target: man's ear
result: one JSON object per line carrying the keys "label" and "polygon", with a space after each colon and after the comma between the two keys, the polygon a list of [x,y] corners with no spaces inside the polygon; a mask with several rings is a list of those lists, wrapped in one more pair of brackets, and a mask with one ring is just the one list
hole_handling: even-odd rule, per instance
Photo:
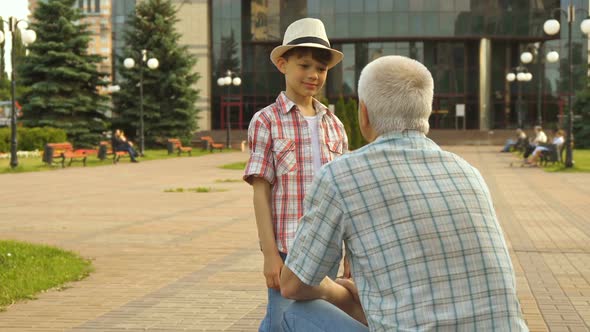
{"label": "man's ear", "polygon": [[369,118],[366,106],[363,101],[359,101],[359,124],[363,129],[371,127]]}
{"label": "man's ear", "polygon": [[359,100],[359,109],[358,113],[359,121],[359,128],[364,139],[368,142],[373,142],[377,138],[377,134],[373,128],[370,122],[368,114],[367,108],[363,101]]}
{"label": "man's ear", "polygon": [[286,72],[286,67],[287,61],[285,58],[281,57],[279,57],[276,62],[276,65],[279,70],[282,74],[285,74]]}

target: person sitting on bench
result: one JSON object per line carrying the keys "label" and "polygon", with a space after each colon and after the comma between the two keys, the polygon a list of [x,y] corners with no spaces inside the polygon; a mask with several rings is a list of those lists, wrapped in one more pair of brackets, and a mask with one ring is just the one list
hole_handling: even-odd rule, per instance
{"label": "person sitting on bench", "polygon": [[135,163],[139,161],[135,158],[137,158],[138,154],[133,147],[133,143],[127,139],[123,131],[119,129],[116,129],[115,134],[113,140],[113,147],[114,151],[124,151],[128,153],[130,157],[131,161]]}
{"label": "person sitting on bench", "polygon": [[543,144],[547,143],[547,137],[542,128],[542,127],[538,125],[534,127],[535,134],[535,138],[530,142],[528,147],[527,147],[525,152],[522,157],[526,160],[531,154],[535,149],[535,148],[541,144]]}
{"label": "person sitting on bench", "polygon": [[516,129],[516,134],[514,139],[511,138],[506,141],[505,145],[501,151],[499,152],[510,152],[512,147],[517,148],[518,148],[518,144],[523,140],[527,140],[527,136],[525,132],[520,128]]}
{"label": "person sitting on bench", "polygon": [[[550,150],[550,147],[546,145],[538,145],[533,151],[528,159],[525,159],[525,164],[536,165],[542,154],[542,152]],[[564,132],[561,128],[555,132],[552,142],[559,154],[560,147],[564,144],[565,140],[564,136]]]}

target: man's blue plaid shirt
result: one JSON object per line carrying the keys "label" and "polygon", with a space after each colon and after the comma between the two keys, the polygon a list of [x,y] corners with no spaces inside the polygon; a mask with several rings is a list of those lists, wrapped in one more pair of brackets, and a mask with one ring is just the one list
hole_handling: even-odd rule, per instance
{"label": "man's blue plaid shirt", "polygon": [[409,131],[384,135],[372,143],[324,166],[317,175],[305,200],[306,213],[301,219],[293,247],[285,264],[306,284],[316,285],[340,263],[343,242],[350,257],[352,272],[371,331],[459,330],[464,331],[527,331],[516,294],[514,272],[502,231],[497,220],[489,191],[480,173],[460,157],[444,151],[421,133]]}

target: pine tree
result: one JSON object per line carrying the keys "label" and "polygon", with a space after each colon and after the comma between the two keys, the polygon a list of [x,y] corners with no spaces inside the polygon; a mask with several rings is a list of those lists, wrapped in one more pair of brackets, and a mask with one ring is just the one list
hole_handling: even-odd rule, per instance
{"label": "pine tree", "polygon": [[577,117],[574,123],[574,143],[576,148],[590,148],[590,87],[588,86],[589,82],[588,78],[584,78],[579,86],[584,87],[577,92],[574,104],[573,102],[574,113]]}
{"label": "pine tree", "polygon": [[[5,42],[0,44],[0,101],[8,100],[10,97],[10,83],[6,71],[5,47]],[[4,29],[4,24],[0,22],[0,31],[4,34],[4,38],[10,38],[6,35],[6,31]]]}
{"label": "pine tree", "polygon": [[[137,5],[135,14],[130,21],[130,28],[125,35],[126,46],[123,56],[118,58],[119,72],[123,80],[120,84],[122,90],[114,96],[115,111],[118,115],[113,122],[114,127],[126,129],[130,137],[140,128],[140,109],[139,84],[140,70],[143,70],[144,112],[144,135],[146,145],[162,144],[166,138],[177,137],[184,141],[188,141],[197,127],[196,123],[198,112],[194,104],[198,98],[198,92],[193,86],[200,76],[192,71],[197,59],[191,54],[186,46],[179,46],[177,42],[181,37],[174,26],[178,21],[175,10],[169,0],[146,0]],[[149,58],[156,58],[159,62],[159,67],[152,71],[141,59],[141,52],[144,48]],[[135,58],[135,67],[130,69],[123,67],[124,58]]]}
{"label": "pine tree", "polygon": [[83,17],[79,9],[74,7],[75,0],[49,0],[45,2],[39,2],[39,6],[35,12],[31,28],[37,32],[37,40],[29,47],[30,53],[17,68],[20,83],[31,88],[19,100],[23,108],[23,123],[27,126],[48,126],[64,129],[72,143],[79,147],[96,146],[100,140],[101,134],[107,127],[107,97],[99,95],[98,88],[107,86],[107,82],[101,78],[108,74],[97,71],[97,64],[102,60],[101,56],[88,54],[87,50],[90,37],[88,26],[80,21]]}
{"label": "pine tree", "polygon": [[221,37],[221,56],[218,62],[218,68],[217,72],[222,76],[224,76],[226,70],[230,70],[233,72],[240,72],[240,61],[238,57],[238,44],[235,39],[234,30],[232,29],[229,37]]}
{"label": "pine tree", "polygon": [[365,144],[359,127],[358,112],[358,105],[355,99],[350,98],[346,104],[348,120],[350,126],[349,141],[349,145],[351,150],[357,149],[361,147]]}
{"label": "pine tree", "polygon": [[348,109],[345,102],[343,97],[341,95],[335,105],[335,111],[336,115],[342,123],[349,140],[349,146],[350,144],[350,136],[351,130],[349,118],[347,113]]}

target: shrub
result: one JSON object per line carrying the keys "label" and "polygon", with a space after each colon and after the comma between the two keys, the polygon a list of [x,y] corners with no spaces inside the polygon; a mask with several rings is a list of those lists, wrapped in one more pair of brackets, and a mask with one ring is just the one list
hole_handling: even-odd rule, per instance
{"label": "shrub", "polygon": [[[29,151],[36,150],[43,150],[45,144],[52,142],[63,142],[67,140],[65,130],[48,127],[33,127],[35,128],[17,127],[17,144],[18,150]],[[10,145],[11,133],[10,128],[6,127],[4,128],[0,128],[0,152],[8,152],[10,149]]]}
{"label": "shrub", "polygon": [[580,148],[590,148],[590,89],[587,87],[581,91],[578,91],[575,101],[573,105],[574,109],[574,112],[576,116],[574,124],[574,140],[575,147]]}

